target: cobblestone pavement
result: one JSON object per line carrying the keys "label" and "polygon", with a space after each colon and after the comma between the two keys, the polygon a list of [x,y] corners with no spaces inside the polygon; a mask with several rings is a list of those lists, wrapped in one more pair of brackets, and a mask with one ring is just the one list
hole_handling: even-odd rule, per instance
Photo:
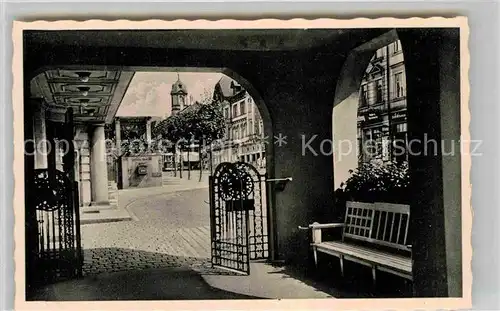
{"label": "cobblestone pavement", "polygon": [[127,208],[139,220],[119,222],[82,225],[82,247],[84,251],[84,271],[86,275],[129,270],[139,270],[151,268],[187,267],[195,269],[203,269],[206,273],[210,273],[208,263],[210,251],[209,208],[205,201],[208,197],[208,189],[193,190],[142,197],[132,202]]}

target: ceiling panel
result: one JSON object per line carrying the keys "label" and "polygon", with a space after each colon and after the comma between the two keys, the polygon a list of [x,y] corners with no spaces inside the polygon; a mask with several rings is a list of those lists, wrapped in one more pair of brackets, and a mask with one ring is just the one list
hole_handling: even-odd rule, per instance
{"label": "ceiling panel", "polygon": [[45,72],[49,81],[49,82],[66,81],[72,81],[77,83],[82,82],[82,77],[89,77],[87,82],[91,83],[98,82],[117,82],[119,78],[119,71],[101,71],[67,70],[49,70]]}
{"label": "ceiling panel", "polygon": [[[130,73],[123,74],[125,78],[121,78],[121,71],[83,70],[53,69],[46,71],[35,78],[31,84],[31,91],[33,96],[44,97],[49,106],[58,107],[73,108],[75,122],[102,122],[106,120],[111,106],[115,107],[119,102],[132,76]],[[117,92],[121,94],[114,94]]]}
{"label": "ceiling panel", "polygon": [[75,93],[80,94],[84,91],[88,91],[88,94],[95,95],[112,95],[114,88],[115,84],[111,83],[96,84],[82,83],[77,83],[77,84],[69,82],[59,82],[55,83],[49,83],[52,93],[55,95],[73,94]]}
{"label": "ceiling panel", "polygon": [[57,104],[65,106],[79,104],[83,104],[104,105],[108,105],[111,97],[109,96],[82,96],[82,95],[78,93],[74,95],[54,96],[54,100],[58,103]]}

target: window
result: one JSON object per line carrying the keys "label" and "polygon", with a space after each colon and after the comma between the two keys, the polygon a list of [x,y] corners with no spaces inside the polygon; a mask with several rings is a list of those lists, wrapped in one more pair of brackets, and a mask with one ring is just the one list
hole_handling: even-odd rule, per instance
{"label": "window", "polygon": [[241,134],[242,138],[246,137],[247,133],[245,132],[247,132],[246,125],[247,125],[245,121],[244,123],[243,123],[239,126],[241,126]]}
{"label": "window", "polygon": [[224,110],[224,116],[225,118],[229,118],[229,107],[226,107]]}
{"label": "window", "polygon": [[246,110],[245,107],[245,101],[242,101],[240,104],[240,114],[242,115],[246,113],[245,110]]}
{"label": "window", "polygon": [[368,89],[367,84],[363,84],[361,90],[361,106],[364,107],[368,105]]}
{"label": "window", "polygon": [[233,118],[237,116],[238,116],[238,107],[236,104],[232,106],[232,111],[233,109],[232,113],[232,116]]}
{"label": "window", "polygon": [[407,131],[407,123],[402,123],[400,124],[396,124],[396,133],[406,133]]}
{"label": "window", "polygon": [[394,126],[395,131],[393,132],[394,140],[394,145],[395,147],[393,151],[393,157],[397,162],[408,161],[409,151],[408,146],[407,123],[401,123]]}
{"label": "window", "polygon": [[375,87],[375,103],[382,103],[383,101],[383,97],[382,99],[383,94],[382,89],[382,79],[380,79],[375,82],[376,86]]}
{"label": "window", "polygon": [[395,94],[396,98],[399,98],[405,96],[404,82],[403,79],[403,72],[399,72],[395,74],[394,81]]}
{"label": "window", "polygon": [[394,42],[393,45],[393,49],[394,53],[397,53],[401,51],[400,41],[398,40]]}

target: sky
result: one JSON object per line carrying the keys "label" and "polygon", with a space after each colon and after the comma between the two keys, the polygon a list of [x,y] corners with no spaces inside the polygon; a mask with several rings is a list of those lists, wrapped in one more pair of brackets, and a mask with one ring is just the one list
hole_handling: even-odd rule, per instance
{"label": "sky", "polygon": [[[170,114],[171,106],[171,100],[170,93],[172,85],[177,79],[177,72],[136,72],[123,99],[116,116],[165,116]],[[195,101],[200,100],[205,92],[205,90],[212,94],[215,85],[223,75],[219,73],[183,72],[179,72],[179,76],[182,82],[187,86],[188,96],[192,96]]]}

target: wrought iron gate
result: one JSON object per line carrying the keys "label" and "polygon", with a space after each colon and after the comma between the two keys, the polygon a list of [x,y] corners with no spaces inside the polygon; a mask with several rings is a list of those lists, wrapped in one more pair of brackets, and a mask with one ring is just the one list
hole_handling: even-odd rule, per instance
{"label": "wrought iron gate", "polygon": [[73,188],[69,178],[63,172],[56,170],[54,176],[50,178],[48,169],[36,169],[33,188],[34,209],[30,213],[35,213],[37,233],[36,245],[31,245],[34,267],[35,281],[39,286],[56,281],[81,276],[82,272],[82,255],[80,241],[80,234],[79,211],[76,204],[78,195],[77,187]]}
{"label": "wrought iron gate", "polygon": [[267,206],[265,182],[266,176],[259,173],[257,169],[248,163],[238,162],[236,163],[222,163],[218,165],[209,180],[210,186],[211,247],[211,261],[213,266],[225,268],[249,274],[250,270],[249,260],[269,258],[268,239]]}
{"label": "wrought iron gate", "polygon": [[78,183],[75,179],[75,153],[73,141],[74,134],[73,115],[72,109],[68,107],[64,123],[58,124],[47,121],[46,133],[49,142],[54,146],[56,137],[64,139],[69,144],[65,144],[67,149],[59,151],[63,153],[62,170],[56,169],[56,148],[51,148],[47,156],[47,169],[33,169],[34,163],[27,157],[28,166],[26,188],[26,233],[27,277],[27,298],[31,296],[35,288],[53,282],[82,276],[83,256],[81,246]]}

